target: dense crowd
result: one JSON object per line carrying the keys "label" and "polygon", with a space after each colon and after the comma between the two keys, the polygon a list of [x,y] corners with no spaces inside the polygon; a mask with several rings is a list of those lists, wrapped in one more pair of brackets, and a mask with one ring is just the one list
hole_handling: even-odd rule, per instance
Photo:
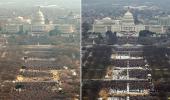
{"label": "dense crowd", "polygon": [[112,61],[112,64],[117,67],[127,67],[127,63],[129,62],[129,67],[144,67],[146,63],[145,63],[143,59],[136,59],[138,60],[134,59],[128,60],[124,59],[126,60],[122,59],[121,60],[120,59]]}

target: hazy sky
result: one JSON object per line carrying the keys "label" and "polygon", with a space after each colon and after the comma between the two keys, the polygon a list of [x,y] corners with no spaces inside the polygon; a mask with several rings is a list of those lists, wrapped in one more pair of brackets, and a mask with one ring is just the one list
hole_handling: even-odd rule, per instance
{"label": "hazy sky", "polygon": [[38,6],[38,5],[46,7],[51,7],[66,8],[80,8],[80,5],[81,1],[79,0],[0,0],[0,7],[27,7]]}

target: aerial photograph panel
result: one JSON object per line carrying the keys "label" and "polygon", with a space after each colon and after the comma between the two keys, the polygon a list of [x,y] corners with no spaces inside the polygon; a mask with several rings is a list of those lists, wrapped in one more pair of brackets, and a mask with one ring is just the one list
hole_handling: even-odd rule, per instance
{"label": "aerial photograph panel", "polygon": [[20,0],[0,0],[0,100],[80,100],[80,16],[80,0]]}
{"label": "aerial photograph panel", "polygon": [[81,43],[82,45],[81,49],[82,59],[81,57],[82,63],[81,65],[82,69],[82,100],[170,100],[170,11],[169,0],[82,0],[82,39]]}

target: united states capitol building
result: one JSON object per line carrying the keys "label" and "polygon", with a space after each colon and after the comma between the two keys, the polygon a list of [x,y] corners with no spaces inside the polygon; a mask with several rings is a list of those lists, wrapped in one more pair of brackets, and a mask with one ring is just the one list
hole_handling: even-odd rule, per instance
{"label": "united states capitol building", "polygon": [[137,36],[138,36],[138,33],[142,30],[147,30],[158,33],[165,33],[167,31],[167,27],[169,27],[164,25],[158,24],[154,25],[150,24],[151,25],[146,25],[139,23],[140,24],[135,24],[134,16],[133,15],[130,11],[130,9],[128,9],[126,13],[125,12],[124,16],[116,19],[113,19],[109,17],[106,17],[102,19],[97,20],[99,19],[97,19],[95,20],[93,26],[93,30],[91,31],[96,32],[104,33],[108,31],[116,32],[118,33],[117,35],[121,36],[122,34],[129,33],[127,34],[132,33],[132,35]]}
{"label": "united states capitol building", "polygon": [[35,12],[31,18],[25,18],[20,16],[7,19],[7,23],[2,26],[2,31],[8,33],[15,33],[20,32],[20,31],[29,33],[33,34],[46,33],[50,31],[51,30],[57,29],[58,30],[62,32],[63,33],[71,33],[75,32],[75,26],[71,24],[53,24],[52,20],[51,22],[48,18],[46,18],[40,8],[41,7],[39,7],[36,12]]}

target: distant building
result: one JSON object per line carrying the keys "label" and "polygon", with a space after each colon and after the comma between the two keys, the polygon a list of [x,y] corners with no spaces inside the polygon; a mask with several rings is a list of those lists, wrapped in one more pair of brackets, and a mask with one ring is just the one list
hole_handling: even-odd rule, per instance
{"label": "distant building", "polygon": [[161,17],[158,17],[158,23],[163,26],[170,26],[170,16],[165,16]]}
{"label": "distant building", "polygon": [[[108,17],[98,20],[95,20],[93,26],[93,30],[91,31],[96,32],[104,33],[108,31],[117,32],[120,36],[125,33],[127,33],[131,34],[135,36],[138,36],[138,33],[142,30],[147,30],[158,33],[165,33],[167,27],[164,26],[170,24],[169,22],[165,23],[162,22],[162,24],[152,25],[136,24],[135,24],[133,15],[130,11],[129,8],[128,11],[123,15],[125,16],[116,19],[112,19]],[[166,25],[163,25],[164,24]]]}
{"label": "distant building", "polygon": [[66,33],[73,33],[75,31],[75,27],[72,25],[67,24],[59,25],[61,24],[57,24],[56,23],[55,28],[60,30],[61,32]]}
{"label": "distant building", "polygon": [[79,27],[80,23],[80,16],[75,14],[72,12],[68,13],[68,15],[64,16],[62,16],[58,17],[55,23],[58,24],[71,24],[78,25]]}
{"label": "distant building", "polygon": [[3,31],[11,33],[16,33],[20,31],[21,29],[21,25],[19,24],[7,24],[3,27]]}
{"label": "distant building", "polygon": [[[62,30],[63,28],[65,32],[66,30],[66,32],[70,30],[71,31],[75,30],[79,30],[80,28],[80,16],[76,14],[75,14],[72,12],[68,13],[68,15],[64,16],[62,16],[58,17],[56,21],[53,23],[57,24],[55,25],[62,28]],[[68,29],[64,29],[64,27],[68,27]]]}
{"label": "distant building", "polygon": [[16,33],[20,31],[27,32],[33,34],[46,33],[56,28],[63,33],[71,33],[75,32],[75,27],[73,25],[69,24],[53,24],[49,19],[45,18],[43,13],[40,8],[39,8],[35,14],[34,14],[32,18],[28,19],[26,19],[22,17],[18,17],[10,19],[9,20],[7,24],[3,25],[3,32]]}
{"label": "distant building", "polygon": [[[38,33],[41,32],[39,33],[43,32],[47,32],[52,29],[48,29],[49,25],[45,23],[45,19],[43,14],[40,9],[39,7],[39,9],[35,14],[33,18],[30,27],[31,25],[31,31],[32,33],[36,33],[36,32]],[[28,31],[30,30],[24,29],[24,31]]]}

